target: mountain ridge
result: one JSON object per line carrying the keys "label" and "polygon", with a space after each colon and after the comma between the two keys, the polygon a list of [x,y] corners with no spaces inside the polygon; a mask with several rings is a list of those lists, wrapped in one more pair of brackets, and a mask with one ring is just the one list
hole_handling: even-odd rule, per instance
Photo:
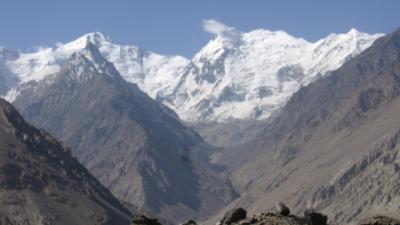
{"label": "mountain ridge", "polygon": [[60,71],[36,83],[32,86],[21,87],[21,92],[13,103],[29,121],[37,126],[45,129],[68,144],[82,164],[86,166],[93,175],[117,197],[132,204],[145,211],[162,217],[172,222],[181,222],[191,216],[202,218],[237,196],[226,179],[217,173],[209,161],[209,155],[214,149],[202,140],[198,134],[181,122],[176,114],[166,106],[152,99],[135,85],[124,80],[112,63],[101,56],[96,46],[88,41],[83,51],[74,54],[65,62]]}
{"label": "mountain ridge", "polygon": [[72,224],[91,224],[95,225],[106,224],[128,224],[132,216],[129,211],[124,208],[121,203],[84,168],[71,153],[67,147],[44,131],[37,129],[26,122],[11,104],[0,98],[0,139],[1,143],[0,152],[1,156],[0,165],[0,186],[1,190],[0,221],[5,224],[28,224],[47,223],[63,225]]}
{"label": "mountain ridge", "polygon": [[219,162],[227,166],[234,186],[243,195],[230,206],[252,204],[251,208],[253,212],[270,207],[277,201],[287,202],[295,212],[305,206],[317,209],[332,215],[334,222],[345,223],[369,213],[396,213],[396,205],[399,200],[395,195],[398,185],[394,174],[397,167],[399,151],[398,138],[399,121],[397,116],[399,112],[400,80],[400,29],[388,35],[380,38],[369,48],[346,63],[330,75],[302,88],[295,93],[276,118],[250,143],[230,149],[221,157]]}
{"label": "mountain ridge", "polygon": [[[31,81],[39,81],[48,75],[60,71],[60,66],[72,53],[81,51],[88,41],[93,43],[107,60],[114,64],[125,80],[136,84],[154,99],[172,108],[183,120],[191,122],[228,122],[233,119],[266,119],[281,108],[289,97],[302,85],[306,85],[321,76],[336,68],[355,55],[363,50],[382,34],[369,35],[352,29],[347,34],[332,34],[316,42],[309,42],[301,38],[293,37],[283,31],[272,31],[261,29],[248,32],[241,32],[233,28],[214,38],[207,44],[191,59],[187,59],[181,56],[164,56],[130,45],[119,45],[112,43],[111,39],[99,32],[89,33],[71,42],[44,49],[35,53],[21,54],[16,60],[9,60],[5,63],[8,69],[23,83]],[[7,99],[11,101],[18,95],[18,88],[14,88],[7,94]]]}

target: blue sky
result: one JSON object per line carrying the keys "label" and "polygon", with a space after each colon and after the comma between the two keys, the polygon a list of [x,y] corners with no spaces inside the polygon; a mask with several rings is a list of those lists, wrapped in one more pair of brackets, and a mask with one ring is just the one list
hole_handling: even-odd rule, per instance
{"label": "blue sky", "polygon": [[202,26],[205,19],[214,19],[243,31],[261,28],[272,30],[284,30],[290,34],[313,41],[323,37],[333,32],[346,32],[353,27],[361,31],[372,33],[380,32],[387,33],[400,27],[400,1],[396,0],[278,0],[274,1],[262,0],[144,0],[68,0],[64,1],[50,0],[0,0],[0,46],[29,51],[35,46],[51,45],[58,41],[65,42],[72,40],[88,32],[99,31],[109,36],[115,43],[126,44],[134,44],[145,49],[164,54],[178,54],[190,57],[209,41],[213,35],[204,31]]}

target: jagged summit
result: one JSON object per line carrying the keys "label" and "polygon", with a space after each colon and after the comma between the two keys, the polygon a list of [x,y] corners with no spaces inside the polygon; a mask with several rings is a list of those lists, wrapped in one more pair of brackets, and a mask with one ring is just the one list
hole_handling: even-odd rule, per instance
{"label": "jagged summit", "polygon": [[100,32],[94,32],[83,35],[82,37],[81,37],[73,41],[59,46],[58,49],[63,50],[73,49],[74,50],[85,48],[86,44],[90,42],[99,47],[105,44],[112,43],[111,39]]}
{"label": "jagged summit", "polygon": [[[185,78],[185,83],[178,88],[184,93],[196,93],[188,96],[183,99],[174,103],[181,117],[190,120],[209,120],[226,121],[232,119],[265,119],[281,108],[289,97],[302,85],[306,85],[324,75],[338,68],[350,58],[358,54],[372,44],[375,39],[382,35],[371,35],[354,31],[344,34],[331,34],[325,38],[315,42],[309,42],[301,38],[294,37],[282,31],[272,31],[260,29],[241,34],[241,44],[233,48],[226,45],[217,38],[209,42],[192,60],[198,69]],[[179,105],[184,100],[185,104]]]}
{"label": "jagged summit", "polygon": [[[229,121],[235,119],[264,119],[268,118],[282,107],[290,96],[302,85],[306,85],[336,69],[344,63],[370,46],[381,34],[370,35],[353,29],[344,34],[331,34],[317,42],[309,42],[301,38],[294,37],[283,31],[271,31],[263,29],[254,30],[249,32],[243,32],[214,20],[206,20],[203,28],[216,36],[190,60],[180,56],[165,56],[143,50],[136,46],[120,45],[115,44],[107,37],[99,32],[89,33],[71,42],[59,45],[55,48],[47,48],[34,53],[22,54],[16,59],[7,61],[6,66],[22,83],[40,81],[50,74],[60,71],[61,67],[73,53],[85,51],[86,43],[91,43],[98,48],[102,56],[108,61],[113,64],[124,79],[135,84],[153,98],[165,104],[177,112],[182,119],[193,122],[206,121]],[[14,96],[18,94],[14,87],[8,96]]]}
{"label": "jagged summit", "polygon": [[[400,142],[399,122],[400,78],[400,32],[396,31],[376,40],[373,45],[347,62],[328,76],[302,88],[292,96],[290,100],[271,123],[255,139],[243,146],[229,149],[220,162],[231,167],[232,180],[236,187],[243,188],[243,192],[249,194],[236,202],[251,203],[253,210],[267,207],[277,200],[289,202],[293,207],[293,212],[299,212],[304,205],[320,210],[332,216],[335,223],[346,223],[364,216],[379,213],[390,215],[398,215],[398,205],[400,201],[398,196],[399,176],[398,170]],[[285,193],[295,193],[286,199]]]}
{"label": "jagged summit", "polygon": [[[30,122],[48,131],[68,144],[82,163],[108,188],[118,197],[146,211],[164,216],[176,223],[190,214],[199,217],[217,210],[235,197],[235,193],[220,175],[213,171],[208,159],[208,154],[212,148],[201,139],[199,135],[181,122],[174,112],[162,104],[152,99],[135,85],[123,79],[112,63],[105,59],[94,44],[87,42],[85,48],[75,53],[61,66],[61,70],[36,82],[20,84],[19,93],[13,103]],[[212,188],[199,185],[204,183],[213,184]]]}
{"label": "jagged summit", "polygon": [[108,62],[102,55],[97,47],[91,41],[87,41],[85,47],[79,52],[74,52],[71,56],[67,62],[63,67],[75,71],[74,74],[78,76],[84,75],[85,76],[90,76],[90,74],[103,74],[112,77],[116,79],[123,79],[112,63]]}

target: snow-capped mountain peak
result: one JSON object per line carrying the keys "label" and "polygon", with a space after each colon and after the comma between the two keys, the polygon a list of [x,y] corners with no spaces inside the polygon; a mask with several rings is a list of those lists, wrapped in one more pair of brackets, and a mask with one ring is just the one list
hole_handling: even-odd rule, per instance
{"label": "snow-capped mountain peak", "polygon": [[[338,68],[344,63],[370,46],[375,40],[384,34],[378,34],[370,35],[353,29],[343,34],[331,34],[317,42],[310,42],[302,38],[294,37],[283,31],[274,31],[259,29],[247,32],[243,32],[214,20],[204,20],[204,31],[214,34],[214,38],[197,53],[191,60],[180,56],[165,56],[146,51],[134,45],[120,45],[112,43],[111,39],[98,32],[90,33],[66,44],[60,44],[53,48],[46,48],[36,52],[27,54],[20,54],[12,59],[5,62],[6,68],[17,76],[21,83],[32,81],[36,82],[55,72],[59,71],[61,67],[75,51],[84,53],[88,43],[92,43],[105,60],[113,64],[121,76],[129,82],[134,83],[151,97],[167,105],[178,113],[181,118],[188,121],[224,121],[234,119],[265,119],[282,107],[291,95],[301,87]],[[86,56],[91,61],[97,61]]]}
{"label": "snow-capped mountain peak", "polygon": [[94,44],[90,41],[89,40],[86,44],[86,45],[81,51],[84,56],[95,65],[99,71],[102,71],[105,63],[106,64],[107,63],[105,58],[104,58],[95,44]]}
{"label": "snow-capped mountain peak", "polygon": [[[194,121],[200,120],[223,121],[233,119],[265,119],[278,110],[301,85],[306,85],[319,77],[339,67],[350,58],[367,48],[382,34],[371,35],[352,29],[346,34],[332,34],[316,42],[310,42],[302,38],[294,37],[283,31],[274,31],[260,29],[241,34],[239,44],[234,46],[221,41],[219,33],[215,32],[217,36],[211,41],[193,58],[193,62],[198,68],[198,72],[184,79],[188,83],[181,88],[182,92],[197,94],[189,97],[192,104],[185,104],[176,106],[182,118]],[[194,82],[188,82],[191,78]]]}
{"label": "snow-capped mountain peak", "polygon": [[62,74],[67,74],[72,82],[88,82],[95,76],[105,76],[110,77],[113,79],[123,79],[112,63],[108,62],[102,55],[97,47],[89,40],[88,40],[85,47],[80,51],[74,52],[72,55],[62,67],[64,73]]}
{"label": "snow-capped mountain peak", "polygon": [[74,51],[85,48],[88,42],[92,43],[93,44],[98,47],[108,44],[111,44],[111,39],[103,34],[99,32],[93,32],[84,35],[81,37],[71,42],[64,44],[59,44],[58,51]]}
{"label": "snow-capped mountain peak", "polygon": [[8,59],[5,63],[8,69],[14,73],[17,76],[21,83],[26,83],[32,81],[39,81],[51,74],[58,72],[63,64],[68,60],[73,53],[84,51],[85,47],[90,43],[92,43],[96,46],[103,46],[111,44],[111,40],[100,32],[93,32],[85,35],[71,42],[64,44],[59,43],[56,47],[40,48],[37,52],[29,53],[22,53],[12,59]]}

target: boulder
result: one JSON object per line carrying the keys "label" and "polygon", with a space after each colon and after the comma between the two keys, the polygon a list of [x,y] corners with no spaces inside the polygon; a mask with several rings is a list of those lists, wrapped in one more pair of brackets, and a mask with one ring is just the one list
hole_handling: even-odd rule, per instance
{"label": "boulder", "polygon": [[284,203],[280,202],[276,203],[276,204],[274,208],[274,212],[277,214],[285,216],[289,216],[290,214],[290,210]]}
{"label": "boulder", "polygon": [[131,225],[163,225],[155,218],[150,218],[143,215],[135,215],[131,223]]}
{"label": "boulder", "polygon": [[197,225],[197,223],[195,221],[191,220],[187,221],[188,222],[181,224],[184,225]]}
{"label": "boulder", "polygon": [[231,225],[231,224],[239,222],[241,220],[246,219],[247,213],[243,208],[235,208],[230,210],[224,215],[224,216],[220,223],[220,224],[225,225]]}
{"label": "boulder", "polygon": [[309,222],[310,225],[327,225],[328,216],[327,218],[327,216],[312,209],[309,209],[305,211],[304,214],[305,219]]}

